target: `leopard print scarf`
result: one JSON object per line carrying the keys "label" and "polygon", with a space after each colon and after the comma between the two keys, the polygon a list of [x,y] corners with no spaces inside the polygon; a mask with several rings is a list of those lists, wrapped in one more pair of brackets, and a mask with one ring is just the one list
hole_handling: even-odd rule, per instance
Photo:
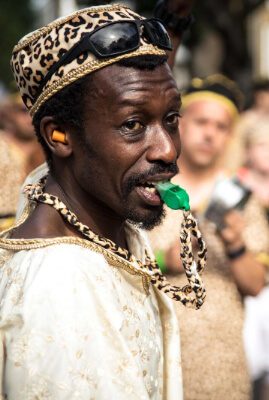
{"label": "leopard print scarf", "polygon": [[[80,222],[75,214],[56,196],[50,194],[43,191],[46,181],[46,177],[36,184],[27,185],[24,190],[29,200],[49,205],[58,211],[67,222],[73,226],[85,237],[96,245],[113,253],[134,265],[137,270],[148,278],[151,284],[174,300],[179,302],[188,307],[199,309],[204,302],[206,294],[203,282],[200,275],[203,271],[206,263],[206,255],[207,251],[205,243],[198,228],[196,220],[189,211],[184,211],[184,217],[181,228],[180,240],[181,244],[181,260],[188,280],[188,284],[182,288],[171,285],[167,279],[161,272],[156,262],[146,254],[145,264],[137,259],[127,250],[119,247],[112,241],[106,238],[100,236],[91,231],[88,226]],[[196,238],[199,249],[197,255],[197,262],[195,261],[192,249],[192,236]]]}

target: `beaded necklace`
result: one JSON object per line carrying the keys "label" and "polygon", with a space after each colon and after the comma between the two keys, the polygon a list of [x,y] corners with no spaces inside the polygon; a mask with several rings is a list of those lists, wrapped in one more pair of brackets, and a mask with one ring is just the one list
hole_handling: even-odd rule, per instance
{"label": "beaded necklace", "polygon": [[[161,272],[154,258],[153,260],[147,253],[144,263],[132,255],[129,251],[118,246],[113,241],[98,235],[91,231],[89,227],[79,221],[75,213],[70,210],[57,196],[44,192],[46,177],[44,177],[36,184],[27,185],[24,190],[30,200],[34,202],[46,204],[51,206],[71,225],[77,229],[83,236],[96,245],[102,248],[102,252],[112,252],[114,255],[131,264],[133,270],[147,278],[152,285],[174,300],[180,302],[188,307],[199,309],[202,305],[206,296],[203,282],[200,275],[203,271],[206,261],[206,254],[207,250],[197,225],[197,221],[192,215],[190,211],[184,211],[180,237],[181,247],[181,260],[188,280],[188,284],[182,288],[171,284]],[[195,261],[192,249],[192,235],[196,238],[198,245],[197,262]]]}

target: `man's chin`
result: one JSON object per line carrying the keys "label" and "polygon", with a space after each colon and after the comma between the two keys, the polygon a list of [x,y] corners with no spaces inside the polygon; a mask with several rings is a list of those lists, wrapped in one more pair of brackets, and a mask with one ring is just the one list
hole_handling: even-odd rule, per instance
{"label": "man's chin", "polygon": [[148,212],[144,214],[130,210],[127,213],[127,217],[126,219],[132,224],[139,227],[140,228],[146,230],[151,230],[160,225],[163,220],[165,216],[165,211],[163,206],[160,206],[154,210],[148,211]]}
{"label": "man's chin", "polygon": [[219,157],[219,155],[214,155],[216,154],[209,156],[203,155],[205,156],[200,155],[200,157],[198,156],[195,158],[193,158],[192,163],[194,167],[201,169],[205,169],[210,168],[210,167],[215,165],[216,162]]}

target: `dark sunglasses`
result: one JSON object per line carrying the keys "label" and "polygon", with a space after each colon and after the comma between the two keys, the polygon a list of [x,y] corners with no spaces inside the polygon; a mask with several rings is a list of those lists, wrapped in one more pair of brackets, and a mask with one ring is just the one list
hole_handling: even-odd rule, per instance
{"label": "dark sunglasses", "polygon": [[[125,20],[112,22],[98,28],[92,32],[84,35],[82,39],[63,55],[58,62],[53,65],[45,76],[39,89],[39,94],[52,75],[57,71],[60,66],[68,64],[84,52],[89,51],[93,53],[98,58],[106,58],[113,57],[133,51],[139,48],[140,44],[140,34],[150,43],[160,48],[167,50],[172,50],[172,46],[170,38],[165,28],[160,20],[153,18],[152,19],[136,20]],[[143,30],[141,33],[141,26]]]}

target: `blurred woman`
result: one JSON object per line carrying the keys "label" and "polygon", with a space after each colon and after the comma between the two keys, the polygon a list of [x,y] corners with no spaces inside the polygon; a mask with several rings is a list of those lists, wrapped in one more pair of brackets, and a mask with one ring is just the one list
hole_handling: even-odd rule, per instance
{"label": "blurred woman", "polygon": [[244,166],[239,171],[239,177],[243,184],[254,192],[266,209],[269,221],[269,118],[267,117],[261,118],[257,116],[253,121],[252,125],[244,132],[242,132],[243,147],[244,153]]}
{"label": "blurred woman", "polygon": [[0,196],[0,232],[4,230],[9,228],[13,223],[15,219],[16,209],[19,193],[20,188],[24,176],[23,173],[22,164],[20,161],[13,152],[8,142],[5,138],[5,133],[2,131],[0,131],[0,185],[1,189]]}
{"label": "blurred woman", "polygon": [[[269,296],[269,254],[264,253],[259,255],[260,261],[268,267],[267,278],[267,285],[258,296],[254,297],[249,296],[245,299],[246,315],[244,332],[245,346],[251,375],[254,382],[254,400],[264,400],[269,398]],[[238,176],[242,183],[252,191],[260,201],[266,210],[268,222],[269,224],[269,117],[256,116],[241,134],[244,156],[244,163],[243,168],[239,169]]]}

